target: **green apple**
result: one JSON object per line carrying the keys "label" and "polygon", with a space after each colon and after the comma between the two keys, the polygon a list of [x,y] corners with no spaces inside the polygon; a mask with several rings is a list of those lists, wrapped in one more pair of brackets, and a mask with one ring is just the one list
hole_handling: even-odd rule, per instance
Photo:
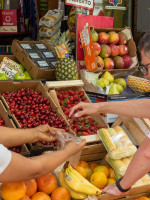
{"label": "green apple", "polygon": [[122,78],[116,78],[114,81],[114,83],[122,85],[122,86],[125,90],[127,83],[126,85],[126,81]]}
{"label": "green apple", "polygon": [[104,78],[100,78],[97,82],[96,84],[98,85],[102,88],[103,88],[109,85],[109,81],[108,80]]}
{"label": "green apple", "polygon": [[9,78],[7,77],[8,76],[3,73],[0,73],[0,80],[9,80]]}
{"label": "green apple", "polygon": [[26,75],[23,73],[17,72],[14,76],[14,80],[25,80],[26,79]]}
{"label": "green apple", "polygon": [[29,71],[25,71],[24,74],[26,75],[26,79],[32,79],[32,78],[28,72]]}
{"label": "green apple", "polygon": [[21,72],[25,72],[25,68],[20,64],[17,65],[19,65],[21,70],[23,71]]}
{"label": "green apple", "polygon": [[110,72],[106,71],[101,77],[106,79],[109,80],[110,83],[114,81],[114,77],[113,76]]}

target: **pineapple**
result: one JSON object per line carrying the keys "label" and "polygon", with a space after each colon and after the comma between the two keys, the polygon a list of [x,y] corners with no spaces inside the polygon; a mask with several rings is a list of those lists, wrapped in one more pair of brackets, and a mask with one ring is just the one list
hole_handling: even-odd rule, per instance
{"label": "pineapple", "polygon": [[57,62],[55,66],[56,72],[56,80],[60,81],[61,80],[75,80],[79,79],[77,65],[76,67],[76,62],[74,61],[75,60],[69,57],[65,58],[63,58],[58,61]]}

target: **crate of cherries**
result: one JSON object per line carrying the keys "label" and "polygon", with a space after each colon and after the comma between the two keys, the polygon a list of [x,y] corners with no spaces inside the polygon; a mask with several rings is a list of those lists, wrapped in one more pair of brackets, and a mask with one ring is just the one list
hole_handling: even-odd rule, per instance
{"label": "crate of cherries", "polygon": [[100,116],[92,117],[87,119],[84,117],[76,118],[73,116],[69,117],[70,111],[72,107],[76,105],[80,102],[90,102],[84,90],[73,89],[70,89],[66,90],[57,90],[56,93],[60,106],[71,128],[73,132],[77,134],[79,136],[87,136],[95,134],[97,134],[97,130],[98,130],[103,127],[105,127],[107,126]]}
{"label": "crate of cherries", "polygon": [[[2,97],[3,98],[6,105],[13,117],[16,121],[18,125],[18,127],[25,128],[33,128],[39,126],[39,125],[48,124],[52,127],[65,129],[67,132],[69,129],[65,121],[62,116],[57,110],[57,108],[52,100],[48,97],[43,97],[42,92],[39,90],[34,91],[34,90],[28,87],[26,88],[21,88],[18,90],[13,92],[5,91],[1,93]],[[50,143],[48,142],[40,142],[32,144],[32,147],[38,146],[39,148],[45,146],[49,146],[49,150],[56,148],[58,141],[55,141]],[[40,150],[44,152],[45,149]]]}

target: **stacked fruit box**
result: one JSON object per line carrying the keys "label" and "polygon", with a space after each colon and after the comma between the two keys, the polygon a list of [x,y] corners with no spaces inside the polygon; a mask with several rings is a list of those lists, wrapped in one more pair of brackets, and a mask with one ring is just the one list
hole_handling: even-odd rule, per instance
{"label": "stacked fruit box", "polygon": [[[58,110],[56,105],[49,95],[40,81],[24,81],[22,82],[8,82],[4,84],[3,82],[0,83],[1,87],[1,98],[6,108],[11,115],[13,120],[14,120],[18,128],[32,128],[42,124],[48,124],[53,127],[62,128],[66,130],[68,132],[69,128],[62,115]],[[29,143],[31,156],[40,154],[47,150],[56,150],[56,147],[58,143],[58,141],[51,142],[53,143],[39,142],[34,144],[30,144]],[[7,87],[7,91],[5,91],[6,89]]]}
{"label": "stacked fruit box", "polygon": [[100,141],[97,135],[97,130],[103,127],[108,127],[108,123],[107,125],[103,119],[102,119],[100,115],[92,116],[91,118],[87,119],[83,117],[79,118],[75,118],[74,116],[69,117],[70,110],[72,107],[80,102],[91,102],[83,89],[83,83],[80,79],[76,81],[68,81],[50,82],[46,82],[46,86],[45,86],[49,93],[57,105],[66,120],[70,126],[71,129],[76,135],[86,139],[89,143]]}
{"label": "stacked fruit box", "polygon": [[[11,115],[10,117],[9,113],[4,106],[1,100],[0,101],[0,126],[3,126],[11,128],[16,128],[16,127],[12,119],[11,120]],[[26,144],[15,147],[11,147],[10,150],[15,152],[18,153],[19,153],[27,157],[30,156],[29,150],[28,149],[26,145],[24,145]]]}
{"label": "stacked fruit box", "polygon": [[[138,61],[136,51],[136,47],[135,43],[133,39],[131,30],[128,26],[124,28],[120,29],[119,28],[107,29],[95,28],[94,31],[96,31],[98,35],[98,41],[94,42],[95,51],[96,59],[97,62],[99,67],[96,71],[110,71],[115,72],[119,71],[122,72],[129,71],[135,69],[138,65]],[[90,28],[93,29],[93,27]]]}

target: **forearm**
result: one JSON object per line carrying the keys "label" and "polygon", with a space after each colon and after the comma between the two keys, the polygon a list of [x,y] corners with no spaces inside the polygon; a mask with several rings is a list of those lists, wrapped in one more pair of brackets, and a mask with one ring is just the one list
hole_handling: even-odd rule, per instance
{"label": "forearm", "polygon": [[0,176],[0,182],[12,182],[29,180],[35,178],[36,178],[54,171],[54,169],[60,165],[61,163],[65,162],[70,155],[66,152],[63,150],[61,151],[51,152],[47,152],[46,154],[39,156],[31,158],[27,158],[12,152],[12,158],[10,163],[6,169]]}
{"label": "forearm", "polygon": [[143,142],[141,146],[139,148],[132,160],[123,178],[120,183],[122,187],[126,189],[130,187],[141,178],[150,171],[150,139],[148,138],[146,138]]}
{"label": "forearm", "polygon": [[18,129],[14,128],[0,127],[0,144],[2,144],[7,147],[11,147],[19,145],[26,143],[36,142],[36,139],[35,134],[32,134],[33,129]]}
{"label": "forearm", "polygon": [[150,116],[150,100],[148,99],[142,99],[138,100],[133,100],[119,101],[99,103],[96,103],[97,108],[100,114],[101,113],[109,113],[121,115],[130,117],[145,118],[149,118]]}

